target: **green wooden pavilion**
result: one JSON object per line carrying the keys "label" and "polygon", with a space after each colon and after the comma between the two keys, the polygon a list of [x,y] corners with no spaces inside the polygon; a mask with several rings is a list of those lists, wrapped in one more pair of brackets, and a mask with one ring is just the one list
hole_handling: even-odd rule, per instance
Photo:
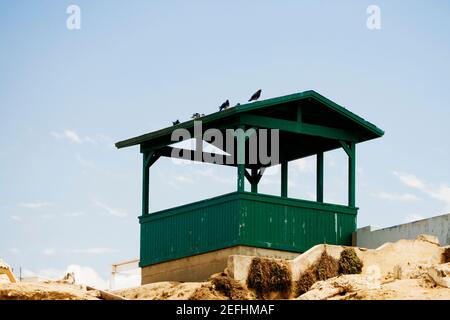
{"label": "green wooden pavilion", "polygon": [[[178,266],[183,264],[180,259],[191,258],[185,265],[187,271],[194,262],[193,257],[232,248],[259,248],[265,254],[276,252],[301,253],[320,243],[351,245],[352,234],[356,229],[357,210],[355,197],[356,155],[356,144],[383,136],[383,131],[367,121],[314,91],[307,91],[289,95],[241,105],[208,115],[201,118],[203,131],[214,128],[224,132],[228,129],[279,129],[279,161],[268,166],[281,164],[281,184],[280,197],[258,193],[258,184],[267,164],[248,160],[248,143],[236,144],[237,149],[230,156],[236,158],[240,152],[246,156],[244,162],[232,161],[223,164],[237,167],[236,191],[231,193],[157,212],[149,212],[149,168],[161,157],[172,157],[176,154],[191,154],[191,160],[203,161],[203,157],[196,157],[195,154],[208,155],[204,150],[173,150],[172,131],[182,128],[193,133],[195,128],[194,120],[189,121],[116,143],[117,148],[139,145],[143,158],[142,214],[139,218],[141,230],[140,251],[140,267],[148,270],[145,283],[167,278],[150,275],[170,271],[169,261],[179,261]],[[324,203],[324,152],[343,148],[348,157],[348,205]],[[288,162],[313,155],[317,155],[316,202],[288,197]],[[171,280],[197,280],[203,276],[175,276]],[[245,178],[250,182],[251,190],[245,190]],[[226,254],[243,252],[228,250]],[[216,266],[223,269],[223,261]]]}

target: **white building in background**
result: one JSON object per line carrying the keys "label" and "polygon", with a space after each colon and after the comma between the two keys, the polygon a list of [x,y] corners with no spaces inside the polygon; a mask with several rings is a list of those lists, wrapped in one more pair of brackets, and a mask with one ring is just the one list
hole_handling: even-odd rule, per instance
{"label": "white building in background", "polygon": [[445,246],[450,245],[450,214],[447,214],[439,216],[433,217],[412,222],[381,229],[371,226],[364,227],[357,230],[356,235],[356,246],[372,249],[377,248],[387,242],[394,242],[401,239],[415,239],[418,235],[423,234],[433,235],[438,238],[441,246]]}

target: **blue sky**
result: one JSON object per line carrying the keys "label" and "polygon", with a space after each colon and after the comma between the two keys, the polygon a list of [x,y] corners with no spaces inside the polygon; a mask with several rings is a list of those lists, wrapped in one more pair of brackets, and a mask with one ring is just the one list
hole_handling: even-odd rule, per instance
{"label": "blue sky", "polygon": [[[212,113],[227,98],[233,104],[244,101],[259,88],[263,89],[262,99],[313,89],[384,129],[386,133],[383,138],[357,145],[357,204],[360,208],[358,225],[389,226],[420,218],[448,213],[450,208],[449,136],[450,64],[450,4],[443,1],[237,1],[49,1],[0,1],[0,257],[15,267],[49,275],[64,271],[69,264],[94,268],[105,279],[111,263],[138,257],[141,174],[141,158],[137,148],[118,150],[113,147],[114,142],[167,126],[175,119],[186,120],[193,112]],[[235,190],[235,170],[205,165],[176,165],[164,158],[151,169],[151,210],[157,210]],[[325,155],[325,201],[346,203],[346,159],[343,150],[338,150]],[[309,199],[314,191],[314,158],[290,164],[290,196]],[[67,6],[77,4],[81,10],[81,30],[66,29]],[[366,8],[373,3],[381,8],[381,30],[368,30]],[[279,190],[279,174],[276,170],[262,179],[261,192],[277,194]]]}

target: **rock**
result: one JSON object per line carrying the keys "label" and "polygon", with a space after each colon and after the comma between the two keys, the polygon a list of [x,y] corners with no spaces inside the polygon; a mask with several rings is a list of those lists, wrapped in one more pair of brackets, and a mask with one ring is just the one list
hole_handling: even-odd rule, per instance
{"label": "rock", "polygon": [[416,237],[416,240],[427,242],[438,245],[439,247],[440,243],[439,240],[436,236],[432,235],[422,234]]}
{"label": "rock", "polygon": [[337,295],[342,295],[348,293],[356,292],[362,290],[379,289],[381,285],[380,284],[380,280],[366,275],[355,274],[351,275],[343,275],[323,281],[316,282],[309,291],[297,298],[300,300],[324,300],[333,297]]}
{"label": "rock", "polygon": [[428,268],[433,265],[427,264],[413,264],[409,265],[396,265],[393,270],[393,278],[397,280],[414,279],[418,279],[422,277],[424,275],[428,274],[427,272]]}
{"label": "rock", "polygon": [[444,263],[446,264],[434,265],[429,267],[427,271],[429,276],[431,277],[436,284],[443,287],[450,288],[450,263]]}

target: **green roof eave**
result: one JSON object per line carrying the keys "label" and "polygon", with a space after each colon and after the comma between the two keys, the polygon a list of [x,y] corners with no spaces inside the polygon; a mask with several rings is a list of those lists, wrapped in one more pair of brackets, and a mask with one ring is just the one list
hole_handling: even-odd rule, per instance
{"label": "green roof eave", "polygon": [[[384,131],[376,126],[348,110],[316,92],[312,90],[302,92],[250,103],[248,103],[231,108],[224,111],[218,111],[216,112],[201,118],[201,121],[206,124],[207,123],[232,117],[232,116],[247,112],[253,111],[271,106],[277,105],[300,100],[311,98],[315,99],[336,112],[348,118],[370,132],[376,137],[380,137],[384,135]],[[182,128],[189,129],[193,128],[195,120],[189,120],[180,124],[138,136],[118,142],[115,145],[118,149],[141,144],[167,135],[171,135],[174,129]]]}

